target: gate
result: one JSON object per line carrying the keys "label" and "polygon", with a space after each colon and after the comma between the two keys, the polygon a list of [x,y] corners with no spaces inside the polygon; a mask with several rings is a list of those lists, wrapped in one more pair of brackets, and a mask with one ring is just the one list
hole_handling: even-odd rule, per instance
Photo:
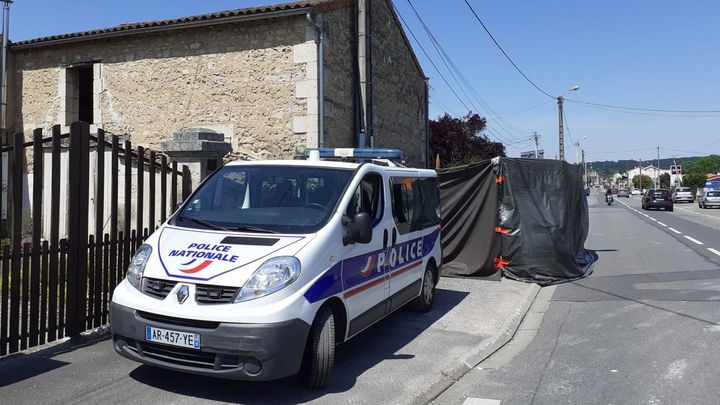
{"label": "gate", "polygon": [[[178,172],[177,162],[169,162],[166,156],[139,146],[134,150],[129,140],[121,146],[117,135],[107,137],[102,129],[98,129],[97,136],[90,134],[88,123],[77,122],[70,125],[70,132],[62,135],[60,125],[53,126],[51,136],[44,138],[42,129],[35,129],[31,142],[25,142],[23,133],[14,134],[11,145],[0,147],[0,179],[4,179],[2,169],[7,166],[8,189],[6,200],[0,197],[0,206],[6,206],[9,225],[4,236],[0,231],[0,238],[9,239],[0,252],[0,356],[16,352],[79,333],[107,323],[112,290],[123,278],[131,257],[137,248],[177,206],[178,198],[185,199],[190,193],[190,174],[186,165]],[[23,194],[31,190],[31,221],[24,215]],[[26,180],[24,173],[26,154],[32,150],[33,173]],[[67,215],[67,231],[61,236],[60,219]],[[61,169],[61,156],[64,152],[68,156],[66,170]],[[49,229],[42,230],[43,215],[48,216]],[[67,200],[62,199],[61,186],[67,186]],[[43,198],[44,186],[49,192],[49,200]],[[2,157],[6,154],[8,159],[5,167]],[[88,220],[94,216],[94,227]],[[109,204],[109,213],[104,210]]]}

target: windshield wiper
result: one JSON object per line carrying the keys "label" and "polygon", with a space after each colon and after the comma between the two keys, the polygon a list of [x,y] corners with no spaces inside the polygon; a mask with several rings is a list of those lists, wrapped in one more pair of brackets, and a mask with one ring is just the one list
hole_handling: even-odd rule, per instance
{"label": "windshield wiper", "polygon": [[179,214],[178,218],[186,220],[200,224],[213,229],[226,231],[229,229],[214,224],[204,220],[195,217],[189,216],[183,214]]}
{"label": "windshield wiper", "polygon": [[234,226],[226,228],[227,230],[242,231],[247,231],[263,233],[271,233],[273,234],[278,232],[276,232],[268,229],[257,227],[250,225],[237,225],[239,226]]}

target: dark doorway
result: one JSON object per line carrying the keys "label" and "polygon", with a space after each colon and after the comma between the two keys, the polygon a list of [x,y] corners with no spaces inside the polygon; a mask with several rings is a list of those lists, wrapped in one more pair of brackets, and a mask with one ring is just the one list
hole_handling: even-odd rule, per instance
{"label": "dark doorway", "polygon": [[77,68],[78,72],[78,119],[91,124],[94,123],[93,110],[93,65],[79,67]]}

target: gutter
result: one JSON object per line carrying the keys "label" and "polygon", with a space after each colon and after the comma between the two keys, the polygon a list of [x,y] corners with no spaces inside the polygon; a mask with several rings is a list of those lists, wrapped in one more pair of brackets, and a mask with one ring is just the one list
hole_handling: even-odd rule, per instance
{"label": "gutter", "polygon": [[167,25],[147,27],[123,29],[118,28],[118,31],[100,32],[99,33],[60,38],[27,43],[28,42],[22,42],[10,45],[13,51],[50,46],[61,45],[94,40],[113,38],[135,35],[168,31],[199,27],[218,25],[282,17],[302,15],[307,13],[307,8],[297,8],[299,9],[273,11],[253,14],[219,18],[200,21],[195,21],[174,23]]}
{"label": "gutter", "polygon": [[306,12],[306,20],[315,28],[318,38],[317,44],[318,82],[318,148],[324,148],[324,112],[325,108],[324,95],[324,36],[323,27],[314,20],[311,12]]}

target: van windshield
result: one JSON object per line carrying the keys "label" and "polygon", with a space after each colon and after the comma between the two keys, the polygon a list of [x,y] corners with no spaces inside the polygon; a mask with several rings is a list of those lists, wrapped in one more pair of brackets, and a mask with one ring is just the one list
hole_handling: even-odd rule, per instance
{"label": "van windshield", "polygon": [[353,174],[353,170],[332,168],[258,165],[259,166],[226,166],[215,173],[195,192],[174,219],[174,225],[193,228],[203,228],[274,233],[312,233],[320,229],[329,219]]}

